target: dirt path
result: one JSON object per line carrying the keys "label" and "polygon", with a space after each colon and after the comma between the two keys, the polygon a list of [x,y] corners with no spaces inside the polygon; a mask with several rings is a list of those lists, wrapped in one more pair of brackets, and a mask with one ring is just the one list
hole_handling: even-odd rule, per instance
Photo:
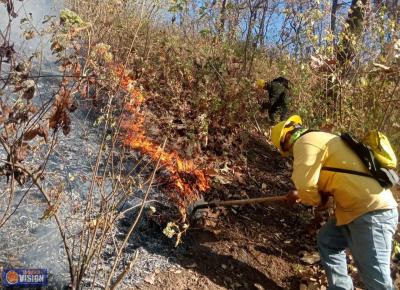
{"label": "dirt path", "polygon": [[145,283],[137,289],[248,289],[298,289],[297,268],[296,254],[299,247],[297,241],[290,240],[291,236],[285,227],[279,227],[279,221],[265,209],[240,210],[235,214],[231,213],[219,218],[219,223],[213,230],[195,229],[191,230],[181,246],[171,255],[179,266],[168,271],[152,273],[145,279]]}

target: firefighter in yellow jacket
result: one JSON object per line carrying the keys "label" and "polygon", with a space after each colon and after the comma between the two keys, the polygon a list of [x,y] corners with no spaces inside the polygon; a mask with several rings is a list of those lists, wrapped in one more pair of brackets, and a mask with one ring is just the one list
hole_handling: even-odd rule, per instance
{"label": "firefighter in yellow jacket", "polygon": [[302,125],[300,116],[294,115],[274,126],[272,130],[272,142],[283,156],[293,155],[293,166],[292,181],[297,189],[288,193],[287,198],[292,202],[301,202],[306,205],[318,206],[324,203],[327,195],[332,196],[335,203],[335,218],[328,221],[320,230],[317,236],[318,247],[320,252],[321,260],[328,278],[329,290],[344,289],[354,289],[352,281],[348,274],[345,249],[349,248],[355,260],[366,290],[395,289],[390,274],[390,264],[392,245],[392,239],[398,225],[398,215],[397,204],[390,190],[382,188],[378,182],[371,177],[322,170],[322,167],[332,167],[368,173],[368,170],[353,151],[349,148],[339,136],[327,132],[315,131],[308,132]]}

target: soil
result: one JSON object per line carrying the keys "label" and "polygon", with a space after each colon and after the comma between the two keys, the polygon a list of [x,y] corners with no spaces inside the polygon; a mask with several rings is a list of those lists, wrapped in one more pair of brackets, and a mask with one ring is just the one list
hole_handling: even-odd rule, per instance
{"label": "soil", "polygon": [[[237,208],[210,210],[203,213],[204,218],[188,231],[181,245],[172,249],[168,257],[178,265],[167,270],[156,270],[145,278],[143,284],[136,285],[134,289],[326,289],[326,281],[322,268],[317,261],[305,262],[300,259],[306,253],[317,253],[315,235],[321,221],[329,216],[327,212],[313,213],[313,209],[301,205],[291,206],[279,204],[244,206]],[[247,150],[248,172],[245,182],[235,182],[229,185],[218,186],[205,198],[211,200],[217,198],[238,198],[244,195],[251,197],[284,194],[291,188],[290,177],[290,165],[273,151],[271,147],[260,137],[253,137]],[[363,286],[358,281],[356,267],[350,266],[350,271],[358,287]],[[161,237],[166,243],[174,244],[165,237]],[[394,271],[400,268],[398,264],[394,265]],[[400,286],[400,276],[396,281]]]}

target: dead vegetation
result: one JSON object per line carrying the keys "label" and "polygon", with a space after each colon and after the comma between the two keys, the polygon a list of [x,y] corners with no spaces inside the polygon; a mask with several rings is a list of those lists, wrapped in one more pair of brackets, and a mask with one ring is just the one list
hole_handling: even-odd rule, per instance
{"label": "dead vegetation", "polygon": [[[213,288],[295,289],[304,283],[322,288],[326,283],[316,262],[313,236],[319,224],[311,219],[312,210],[300,208],[298,215],[283,208],[262,207],[238,208],[208,212],[202,224],[214,239],[202,241],[203,235],[187,234],[189,223],[185,211],[186,205],[203,195],[207,199],[227,199],[282,194],[289,188],[288,167],[265,142],[270,125],[259,109],[266,96],[254,90],[253,83],[256,78],[272,79],[280,74],[289,78],[294,85],[292,112],[300,113],[310,126],[326,126],[334,130],[349,130],[358,134],[375,127],[387,133],[398,153],[400,142],[397,105],[399,100],[399,18],[397,6],[379,2],[353,1],[348,5],[334,1],[209,1],[173,1],[169,3],[145,0],[135,1],[98,1],[70,0],[70,10],[63,10],[59,19],[47,19],[51,32],[51,52],[57,57],[61,80],[54,95],[38,105],[37,80],[42,77],[32,73],[32,59],[23,63],[9,38],[10,24],[1,31],[0,61],[1,89],[0,142],[4,151],[0,172],[8,184],[2,195],[1,226],[8,222],[32,187],[37,188],[47,205],[43,211],[42,220],[55,219],[68,261],[70,287],[74,289],[90,288],[117,289],[138,261],[138,252],[130,249],[130,239],[140,220],[154,186],[163,189],[170,206],[165,212],[154,214],[155,207],[148,213],[177,244],[186,238],[190,246],[187,252],[192,258],[177,255],[179,263],[185,270],[194,271]],[[79,177],[87,185],[80,190],[80,196],[69,200],[62,180],[50,186],[46,181],[46,167],[62,136],[70,134],[72,113],[79,105],[94,113],[100,142],[91,155],[90,174]],[[135,216],[121,238],[118,223],[134,210]],[[3,1],[11,23],[15,15],[13,1]],[[174,285],[175,280],[167,274],[162,284],[150,279],[157,286]],[[23,35],[29,40],[36,35],[30,25]],[[141,203],[125,207],[133,198],[141,198]],[[16,199],[15,191],[22,191],[22,199]],[[240,282],[233,277],[244,271]],[[186,287],[185,278],[177,284]],[[279,28],[274,20],[283,20]],[[38,150],[44,142],[46,150]],[[235,274],[222,278],[229,271]],[[67,176],[70,181],[79,176]]]}
{"label": "dead vegetation", "polygon": [[[302,114],[309,126],[330,126],[332,130],[348,130],[358,135],[372,128],[379,128],[391,136],[391,140],[398,151],[398,134],[397,113],[394,109],[399,93],[397,36],[395,32],[398,25],[396,7],[367,1],[358,7],[353,0],[351,11],[343,2],[336,7],[329,1],[320,1],[319,5],[313,1],[289,2],[280,5],[274,1],[258,1],[254,3],[222,1],[207,2],[175,1],[163,4],[144,1],[109,1],[105,3],[86,1],[71,1],[72,8],[91,24],[91,44],[107,47],[115,62],[123,63],[131,78],[133,87],[146,99],[140,107],[145,114],[142,126],[153,141],[161,144],[160,133],[172,140],[166,148],[170,151],[177,151],[181,157],[193,161],[199,167],[218,171],[228,165],[236,167],[238,175],[247,174],[239,169],[245,161],[243,157],[243,149],[249,139],[249,132],[268,131],[268,121],[260,112],[260,105],[267,96],[253,89],[253,81],[258,78],[272,79],[279,75],[285,75],[295,85],[290,111]],[[282,18],[283,24],[275,28],[272,19]],[[272,30],[277,30],[279,37],[273,38]]]}

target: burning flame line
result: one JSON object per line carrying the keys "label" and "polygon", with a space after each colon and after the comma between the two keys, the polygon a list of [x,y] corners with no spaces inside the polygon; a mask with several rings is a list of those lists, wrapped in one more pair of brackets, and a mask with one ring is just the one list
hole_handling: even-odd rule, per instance
{"label": "burning flame line", "polygon": [[129,96],[129,101],[125,103],[123,117],[121,127],[124,133],[121,139],[123,145],[147,155],[151,157],[154,162],[160,158],[160,163],[169,174],[170,178],[170,182],[173,192],[178,194],[172,198],[178,199],[177,202],[182,204],[186,201],[191,201],[196,200],[199,195],[210,188],[208,179],[203,170],[196,168],[193,160],[183,160],[177,152],[167,152],[161,149],[159,145],[148,138],[145,134],[144,125],[145,117],[140,111],[140,107],[144,100],[144,96],[134,85],[134,81],[127,73],[123,66],[117,66],[114,70],[120,79],[120,84],[122,88]]}

